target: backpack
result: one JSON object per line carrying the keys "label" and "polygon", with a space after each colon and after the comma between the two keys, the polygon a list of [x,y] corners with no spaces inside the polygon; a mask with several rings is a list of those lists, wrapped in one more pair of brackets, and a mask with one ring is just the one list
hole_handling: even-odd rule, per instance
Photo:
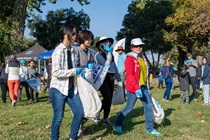
{"label": "backpack", "polygon": [[169,78],[170,74],[169,71],[169,67],[167,66],[162,66],[161,69],[161,74],[164,79],[167,78]]}

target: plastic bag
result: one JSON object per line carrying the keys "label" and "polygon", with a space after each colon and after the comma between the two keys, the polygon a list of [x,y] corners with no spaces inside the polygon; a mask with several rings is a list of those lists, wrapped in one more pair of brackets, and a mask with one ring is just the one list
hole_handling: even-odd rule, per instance
{"label": "plastic bag", "polygon": [[152,100],[153,112],[153,122],[157,124],[161,124],[165,116],[164,110],[163,109],[159,102],[152,97],[151,96]]}
{"label": "plastic bag", "polygon": [[79,76],[76,76],[77,81],[78,91],[83,107],[84,111],[84,117],[89,118],[95,118],[99,113],[101,109],[102,105],[102,104],[97,91],[95,90],[91,84],[81,77],[81,75],[77,75]]}
{"label": "plastic bag", "polygon": [[126,102],[126,97],[124,87],[123,85],[119,86],[119,84],[113,96],[112,100],[112,104],[115,105],[124,104],[122,103]]}

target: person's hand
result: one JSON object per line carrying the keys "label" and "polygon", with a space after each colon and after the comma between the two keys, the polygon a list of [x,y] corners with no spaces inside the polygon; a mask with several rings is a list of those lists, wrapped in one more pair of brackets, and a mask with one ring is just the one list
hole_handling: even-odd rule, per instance
{"label": "person's hand", "polygon": [[111,47],[106,43],[104,44],[103,45],[103,49],[108,52],[112,52],[112,47]]}
{"label": "person's hand", "polygon": [[142,90],[140,89],[135,92],[137,97],[140,98],[144,97],[143,96]]}
{"label": "person's hand", "polygon": [[89,63],[87,67],[89,68],[87,69],[93,69],[95,65],[93,64],[95,63]]}
{"label": "person's hand", "polygon": [[75,68],[76,70],[76,74],[80,74],[83,69],[84,68]]}

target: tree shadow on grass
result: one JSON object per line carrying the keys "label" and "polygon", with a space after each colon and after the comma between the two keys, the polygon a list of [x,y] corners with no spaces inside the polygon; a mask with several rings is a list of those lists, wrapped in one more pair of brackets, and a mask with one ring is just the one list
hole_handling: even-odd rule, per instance
{"label": "tree shadow on grass", "polygon": [[[124,120],[123,131],[123,133],[126,133],[133,130],[134,126],[140,124],[145,123],[144,108],[142,107],[138,108],[135,108],[128,114]],[[93,137],[95,138],[91,138],[91,140],[98,139],[96,138],[104,137],[111,134],[117,134],[113,132],[113,125],[108,125],[101,123],[97,124],[92,124],[86,127],[85,128],[85,135],[94,135],[98,133],[99,134]],[[110,117],[111,122],[114,124],[118,116],[121,112],[121,111],[115,114],[115,115]],[[142,120],[138,122],[135,121],[135,123],[133,120],[138,117],[141,117]],[[99,132],[101,131],[105,131],[103,133]],[[118,133],[117,135],[119,135]]]}
{"label": "tree shadow on grass", "polygon": [[165,114],[165,117],[161,125],[162,126],[166,127],[164,126],[170,126],[171,124],[171,122],[168,118],[167,120],[168,115],[169,117],[171,113],[172,115],[173,110],[174,111],[176,110],[173,108],[169,108],[166,110],[164,110]]}
{"label": "tree shadow on grass", "polygon": [[173,100],[177,98],[180,98],[180,94],[172,94],[171,96],[171,100]]}

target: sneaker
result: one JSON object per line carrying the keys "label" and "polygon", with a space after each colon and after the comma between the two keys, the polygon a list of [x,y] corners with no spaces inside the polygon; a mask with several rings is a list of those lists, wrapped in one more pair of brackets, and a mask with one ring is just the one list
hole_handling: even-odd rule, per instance
{"label": "sneaker", "polygon": [[162,101],[166,101],[164,97],[162,100]]}
{"label": "sneaker", "polygon": [[94,117],[96,118],[92,118],[93,121],[97,123],[100,123],[100,118],[98,117]]}
{"label": "sneaker", "polygon": [[111,121],[107,118],[103,120],[103,123],[111,125],[112,124]]}
{"label": "sneaker", "polygon": [[114,124],[113,129],[116,133],[122,134],[122,126],[115,126]]}
{"label": "sneaker", "polygon": [[149,134],[157,136],[161,136],[163,135],[159,132],[155,130],[157,129],[152,130],[154,131],[148,132],[147,130],[147,134]]}
{"label": "sneaker", "polygon": [[12,101],[12,107],[15,107],[16,103],[15,101]]}
{"label": "sneaker", "polygon": [[169,100],[165,100],[167,102],[171,102]]}

